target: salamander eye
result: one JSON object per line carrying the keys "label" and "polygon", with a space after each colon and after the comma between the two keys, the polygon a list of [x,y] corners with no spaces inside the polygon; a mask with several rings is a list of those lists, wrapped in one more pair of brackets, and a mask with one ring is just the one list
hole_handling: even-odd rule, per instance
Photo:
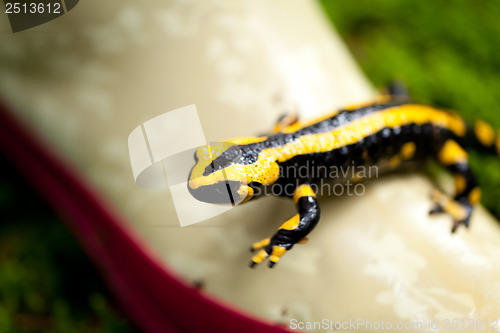
{"label": "salamander eye", "polygon": [[234,161],[230,159],[227,159],[226,156],[221,155],[210,163],[206,168],[203,174],[205,176],[206,176],[213,172],[224,169],[226,167],[234,163]]}

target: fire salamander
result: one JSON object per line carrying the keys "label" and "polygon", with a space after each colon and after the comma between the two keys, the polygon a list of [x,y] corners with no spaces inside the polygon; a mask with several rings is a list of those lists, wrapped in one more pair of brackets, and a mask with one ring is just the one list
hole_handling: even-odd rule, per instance
{"label": "fire salamander", "polygon": [[[464,147],[480,148],[488,152],[500,155],[500,135],[489,125],[480,120],[470,127],[455,113],[423,105],[405,102],[386,101],[382,103],[354,106],[305,122],[299,122],[296,117],[289,115],[281,118],[272,133],[266,136],[237,138],[201,147],[195,153],[195,164],[189,176],[188,189],[195,198],[203,202],[239,204],[269,193],[292,198],[297,208],[298,213],[281,225],[274,235],[253,244],[250,249],[257,252],[250,261],[251,268],[269,258],[269,267],[273,267],[287,251],[296,244],[304,241],[320,220],[320,210],[313,185],[329,179],[328,173],[318,171],[349,166],[377,166],[392,169],[405,165],[421,163],[429,159],[434,159],[454,175],[455,195],[452,199],[438,190],[434,191],[432,196],[435,206],[430,210],[430,214],[445,212],[454,219],[452,233],[461,225],[468,227],[474,205],[480,201],[481,193],[469,166],[468,157]],[[306,172],[292,172],[305,168]]]}

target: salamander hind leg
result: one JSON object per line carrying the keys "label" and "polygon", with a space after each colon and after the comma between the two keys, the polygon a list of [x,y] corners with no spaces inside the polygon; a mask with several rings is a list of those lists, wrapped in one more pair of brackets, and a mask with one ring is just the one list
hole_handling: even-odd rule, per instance
{"label": "salamander hind leg", "polygon": [[320,216],[320,209],[314,193],[310,185],[301,185],[295,189],[293,198],[298,210],[297,214],[281,225],[277,232],[271,237],[255,243],[251,247],[251,251],[260,250],[257,254],[253,256],[249,264],[252,268],[264,261],[269,257],[269,267],[273,267],[280,259],[282,255],[296,244],[306,241],[306,237],[318,223]]}
{"label": "salamander hind leg", "polygon": [[456,231],[458,227],[462,224],[468,227],[472,211],[475,204],[479,202],[481,194],[480,190],[477,186],[475,178],[470,169],[467,153],[455,140],[447,140],[438,153],[437,160],[453,174],[455,185],[455,195],[453,199],[437,190],[432,193],[432,199],[435,203],[434,208],[430,210],[430,214],[434,214],[444,212],[452,216],[454,220],[452,232]]}

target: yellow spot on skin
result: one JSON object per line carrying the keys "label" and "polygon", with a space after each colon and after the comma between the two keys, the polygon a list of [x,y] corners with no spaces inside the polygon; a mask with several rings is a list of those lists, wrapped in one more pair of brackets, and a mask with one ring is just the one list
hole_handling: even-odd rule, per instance
{"label": "yellow spot on skin", "polygon": [[477,137],[481,144],[487,147],[491,146],[494,143],[495,139],[495,133],[493,129],[490,125],[483,121],[480,120],[475,123],[474,131]]}
{"label": "yellow spot on skin", "polygon": [[456,194],[461,194],[466,188],[466,180],[463,176],[459,174],[455,174],[454,177],[454,181]]}
{"label": "yellow spot on skin", "polygon": [[274,246],[273,249],[270,259],[271,262],[277,263],[281,257],[286,252],[286,248],[281,246]]}
{"label": "yellow spot on skin", "polygon": [[397,168],[401,163],[401,158],[398,156],[392,156],[394,157],[390,158],[389,163],[390,168]]}
{"label": "yellow spot on skin", "polygon": [[256,263],[258,264],[262,262],[263,260],[267,258],[268,254],[265,250],[260,250],[257,254],[253,256],[251,260]]}
{"label": "yellow spot on skin", "polygon": [[261,249],[269,244],[270,240],[270,238],[267,238],[258,242],[256,242],[252,245],[252,249],[254,250]]}
{"label": "yellow spot on skin", "polygon": [[293,196],[293,199],[296,204],[300,198],[306,196],[310,196],[315,198],[316,196],[313,190],[312,190],[311,186],[307,185],[302,185],[295,189]]}
{"label": "yellow spot on skin", "polygon": [[300,216],[301,215],[297,214],[292,217],[292,218],[288,220],[280,226],[280,229],[289,230],[293,230],[297,228],[299,224],[300,220]]}
{"label": "yellow spot on skin", "polygon": [[436,190],[432,192],[431,197],[433,201],[437,203],[442,207],[444,211],[450,215],[456,220],[461,221],[467,217],[467,210],[460,204],[439,191]]}
{"label": "yellow spot on skin", "polygon": [[439,153],[438,158],[441,163],[446,166],[458,163],[463,163],[467,162],[468,156],[466,152],[456,142],[452,140],[447,140],[443,147]]}
{"label": "yellow spot on skin", "polygon": [[480,201],[481,197],[481,190],[477,187],[475,187],[470,193],[468,197],[468,199],[471,204],[476,204]]}
{"label": "yellow spot on skin", "polygon": [[416,146],[414,142],[409,142],[405,144],[404,144],[402,148],[401,149],[401,156],[404,160],[408,160],[414,157],[416,149]]}

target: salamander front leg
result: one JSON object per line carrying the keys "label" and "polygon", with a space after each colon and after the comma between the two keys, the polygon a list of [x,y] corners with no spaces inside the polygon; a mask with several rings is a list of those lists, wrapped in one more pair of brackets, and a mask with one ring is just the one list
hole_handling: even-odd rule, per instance
{"label": "salamander front leg", "polygon": [[472,211],[474,205],[479,202],[481,194],[480,190],[477,186],[476,180],[471,171],[468,162],[468,158],[467,154],[459,144],[452,140],[448,140],[438,154],[438,161],[444,166],[453,174],[455,182],[455,197],[452,199],[436,189],[432,194],[432,199],[435,203],[435,207],[428,213],[433,214],[445,212],[452,216],[454,220],[452,232],[456,231],[458,227],[462,224],[468,227]]}
{"label": "salamander front leg", "polygon": [[249,264],[252,268],[259,264],[269,257],[269,267],[273,267],[280,259],[282,255],[293,247],[297,243],[305,242],[307,236],[318,223],[320,216],[320,209],[314,193],[310,185],[301,185],[295,189],[293,197],[297,207],[298,213],[290,219],[281,225],[277,232],[271,237],[255,243],[251,247],[251,251],[260,250],[252,259]]}
{"label": "salamander front leg", "polygon": [[298,114],[295,112],[291,113],[287,113],[280,116],[277,121],[276,124],[271,133],[274,134],[281,132],[283,129],[297,123],[298,121]]}

